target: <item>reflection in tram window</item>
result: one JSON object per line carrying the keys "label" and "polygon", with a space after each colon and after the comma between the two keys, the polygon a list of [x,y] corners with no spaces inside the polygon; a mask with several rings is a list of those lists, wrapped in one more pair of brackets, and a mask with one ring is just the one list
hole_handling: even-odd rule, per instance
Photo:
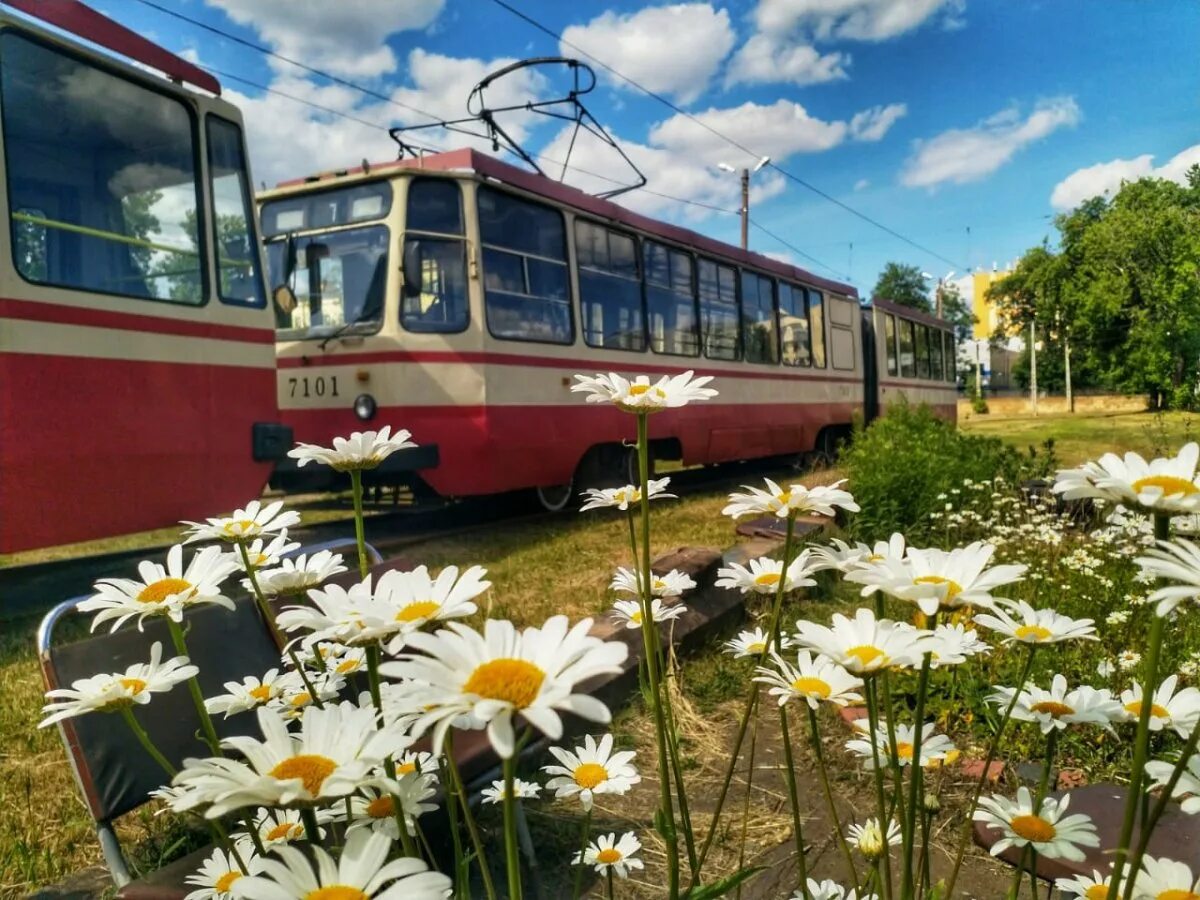
{"label": "reflection in tram window", "polygon": [[462,238],[464,228],[460,190],[456,181],[417,177],[409,184],[405,227],[404,282],[401,300],[401,322],[407,330],[417,332],[458,332],[467,328],[469,317],[465,242]]}

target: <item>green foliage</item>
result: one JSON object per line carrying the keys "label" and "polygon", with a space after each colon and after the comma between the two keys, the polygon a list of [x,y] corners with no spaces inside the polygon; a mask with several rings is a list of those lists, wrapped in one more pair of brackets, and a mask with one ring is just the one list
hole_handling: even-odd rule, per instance
{"label": "green foliage", "polygon": [[996,439],[961,433],[951,424],[937,418],[927,406],[899,405],[888,409],[887,414],[859,432],[840,458],[861,511],[854,515],[849,526],[854,537],[863,540],[884,539],[897,530],[905,533],[911,542],[920,545],[932,531],[931,515],[945,506],[947,492],[960,486],[965,479],[979,481],[1001,476],[1010,481],[1017,481],[1023,464],[1019,454]]}
{"label": "green foliage", "polygon": [[928,312],[932,312],[925,279],[922,275],[920,267],[893,262],[888,262],[881,273],[873,291],[873,296],[899,304]]}

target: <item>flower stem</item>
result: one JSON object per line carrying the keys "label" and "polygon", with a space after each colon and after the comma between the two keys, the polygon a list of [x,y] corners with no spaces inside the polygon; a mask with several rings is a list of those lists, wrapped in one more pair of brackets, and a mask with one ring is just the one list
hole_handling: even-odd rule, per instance
{"label": "flower stem", "polygon": [[862,892],[849,844],[839,819],[832,791],[819,733],[816,711],[806,701],[805,706],[808,713],[810,739],[818,766],[818,772],[829,813],[846,865],[850,883],[858,895]]}
{"label": "flower stem", "polygon": [[[197,711],[203,733],[211,751],[214,756],[223,756],[219,741],[214,725],[206,707],[197,676],[194,675],[188,679],[188,687]],[[166,620],[169,632],[177,654],[190,658],[186,644],[184,633],[180,624],[167,615]]]}
{"label": "flower stem", "polygon": [[607,900],[614,900],[613,870],[610,866],[606,871],[606,894]]}
{"label": "flower stem", "polygon": [[[460,898],[468,897],[469,863],[463,851],[458,816],[458,806],[448,789],[446,800],[446,806],[452,843],[454,864],[453,868],[454,898]],[[439,762],[441,769],[441,783],[448,786],[451,782],[446,765],[446,758],[444,754]],[[430,859],[431,865],[433,860],[431,855]]]}
{"label": "flower stem", "polygon": [[305,828],[305,838],[307,843],[313,846],[319,845],[320,839],[320,830],[315,811],[311,806],[305,806],[300,809],[301,818]]}
{"label": "flower stem", "polygon": [[508,893],[510,898],[523,898],[521,886],[520,859],[516,819],[516,808],[518,801],[515,795],[515,776],[516,760],[515,755],[504,759],[502,763],[504,786],[503,815]]}
{"label": "flower stem", "polygon": [[[932,653],[925,653],[918,680],[914,725],[912,761],[910,767],[908,802],[906,812],[907,823],[902,853],[901,893],[904,900],[910,900],[914,896],[913,871],[914,852],[916,844],[917,819],[922,801],[921,787],[923,779],[923,770],[921,757],[925,704],[928,691]],[[927,623],[931,631],[936,625],[936,611]]]}
{"label": "flower stem", "polygon": [[365,527],[363,505],[362,471],[357,469],[353,469],[349,472],[351,480],[354,509],[355,534],[357,547],[360,577],[366,579],[369,569],[369,561],[366,553],[365,540]]}
{"label": "flower stem", "polygon": [[[287,653],[313,704],[319,709],[323,709],[323,702],[307,674],[295,648],[293,646],[288,648]],[[319,655],[319,652],[314,649]]]}
{"label": "flower stem", "polygon": [[[449,731],[446,736],[443,752],[450,778],[452,793],[458,798],[475,855],[479,865],[486,895],[491,900],[496,900],[496,892],[491,873],[484,852],[484,848],[476,823],[472,814],[464,785],[453,755],[452,736]],[[452,802],[452,798],[448,798],[448,802]]]}
{"label": "flower stem", "polygon": [[[746,791],[743,806],[743,817],[739,845],[738,870],[744,868],[749,819],[749,809],[752,797],[758,723],[759,717],[756,713],[753,719],[750,736],[746,781]],[[740,900],[741,894],[741,884],[738,884],[735,897]]]}
{"label": "flower stem", "polygon": [[136,719],[131,706],[124,706],[120,711],[122,716],[145,750],[166,773],[172,779],[176,776],[177,770],[156,747],[146,731]]}
{"label": "flower stem", "polygon": [[282,650],[286,644],[277,626],[274,613],[259,584],[256,573],[256,566],[251,563],[245,541],[239,540],[237,544],[252,592],[261,615],[278,649]]}
{"label": "flower stem", "polygon": [[890,822],[884,788],[883,770],[878,747],[878,697],[877,674],[871,674],[864,678],[866,690],[871,747],[879,826],[883,837],[882,853],[877,864],[881,866],[880,873],[880,890],[884,900],[891,900],[890,850],[887,840],[887,833]]}
{"label": "flower stem", "polygon": [[780,709],[780,725],[784,756],[785,772],[792,815],[797,854],[798,884],[807,885],[807,867],[797,786],[796,782],[794,760],[788,724],[787,707],[783,705]]}
{"label": "flower stem", "polygon": [[580,833],[579,861],[575,871],[571,900],[578,900],[581,890],[583,873],[586,866],[583,858],[587,849],[592,813],[590,807],[583,817]]}
{"label": "flower stem", "polygon": [[1028,653],[1011,700],[1002,718],[996,733],[991,742],[980,774],[965,813],[966,817],[955,858],[954,865],[943,896],[948,900],[953,896],[953,890],[963,861],[973,825],[972,815],[987,779],[1001,739],[1006,729],[1021,692],[1029,676],[1038,645],[1030,643],[1028,647]]}

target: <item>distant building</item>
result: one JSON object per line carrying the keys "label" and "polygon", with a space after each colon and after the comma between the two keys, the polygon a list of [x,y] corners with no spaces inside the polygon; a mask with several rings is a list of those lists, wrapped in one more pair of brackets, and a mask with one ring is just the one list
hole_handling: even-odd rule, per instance
{"label": "distant building", "polygon": [[1010,274],[1009,270],[994,269],[990,271],[978,271],[956,281],[960,291],[968,302],[976,319],[972,332],[972,339],[959,342],[959,364],[968,392],[973,388],[976,367],[980,369],[984,386],[991,391],[1013,390],[1012,367],[1025,345],[1022,336],[1013,336],[993,346],[991,340],[999,325],[999,314],[995,304],[988,299],[988,290],[992,284]]}
{"label": "distant building", "polygon": [[972,309],[976,319],[972,337],[977,340],[988,340],[994,334],[999,324],[998,310],[988,297],[988,290],[993,283],[1009,275],[1010,271],[1005,270],[999,271],[994,269],[990,272],[980,271],[971,275],[972,298]]}

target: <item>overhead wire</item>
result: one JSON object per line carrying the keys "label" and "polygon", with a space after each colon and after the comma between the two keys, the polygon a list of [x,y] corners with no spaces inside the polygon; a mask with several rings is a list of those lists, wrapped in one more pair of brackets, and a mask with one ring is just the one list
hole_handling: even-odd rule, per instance
{"label": "overhead wire", "polygon": [[[736,139],[722,132],[661,94],[650,89],[622,73],[614,67],[517,8],[507,0],[492,0],[496,4],[533,27],[586,57],[613,75],[735,148],[755,159],[762,159],[765,155],[757,153]],[[966,267],[905,235],[825,191],[772,161],[767,165],[785,177],[852,215],[908,245],[941,261],[961,269]]]}

